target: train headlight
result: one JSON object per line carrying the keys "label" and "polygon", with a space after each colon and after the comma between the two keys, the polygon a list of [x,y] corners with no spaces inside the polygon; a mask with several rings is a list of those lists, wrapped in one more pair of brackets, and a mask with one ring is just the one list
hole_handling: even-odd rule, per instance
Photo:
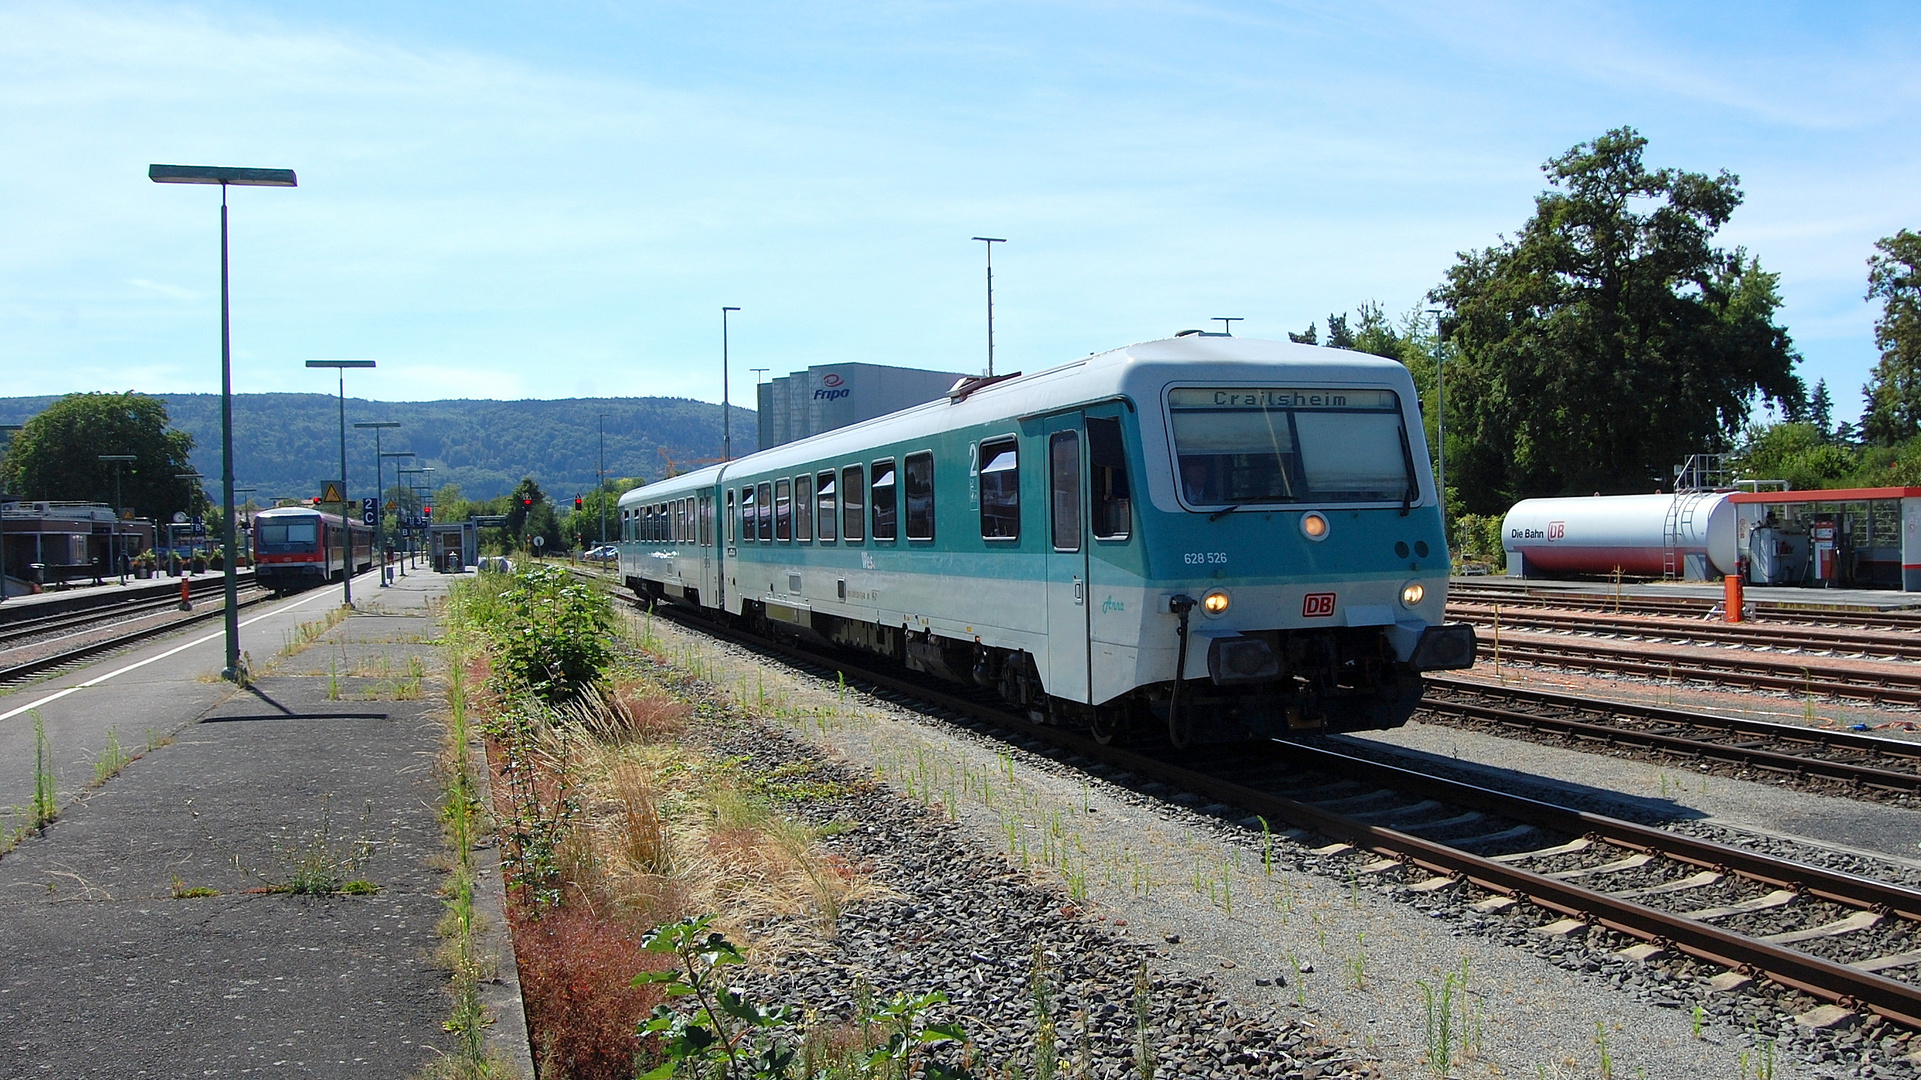
{"label": "train headlight", "polygon": [[1216,589],[1207,593],[1202,600],[1202,607],[1208,615],[1218,616],[1226,612],[1230,605],[1230,599],[1227,593],[1223,590]]}
{"label": "train headlight", "polygon": [[1318,541],[1323,540],[1329,532],[1329,524],[1325,516],[1318,512],[1308,512],[1301,517],[1300,528],[1304,535],[1311,540]]}
{"label": "train headlight", "polygon": [[1400,596],[1403,606],[1410,608],[1417,607],[1423,600],[1425,596],[1425,587],[1419,582],[1410,582],[1403,586]]}

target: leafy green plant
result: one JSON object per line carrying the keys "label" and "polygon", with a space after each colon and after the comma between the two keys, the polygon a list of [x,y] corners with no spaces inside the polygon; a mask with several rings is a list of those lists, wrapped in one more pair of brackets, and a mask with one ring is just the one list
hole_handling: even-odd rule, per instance
{"label": "leafy green plant", "polygon": [[33,714],[35,749],[34,789],[29,806],[27,830],[43,830],[58,816],[59,811],[55,780],[52,770],[52,757],[45,731],[44,721],[36,709]]}
{"label": "leafy green plant", "polygon": [[[670,997],[687,1000],[691,1009],[661,1003],[640,1027],[641,1035],[654,1041],[667,1060],[642,1076],[646,1080],[665,1080],[676,1075],[720,1076],[732,1080],[784,1080],[795,1075],[796,1056],[806,1036],[795,1030],[801,1018],[791,1006],[763,1006],[726,987],[722,969],[745,962],[740,950],[721,933],[711,928],[712,916],[698,916],[657,927],[642,940],[646,951],[673,956],[676,966],[666,971],[641,973],[633,985],[657,985]],[[968,1075],[962,1067],[945,1065],[924,1053],[930,1045],[965,1039],[958,1025],[928,1023],[927,1010],[946,1001],[945,994],[899,995],[877,1008],[870,992],[862,988],[859,1024],[870,1045],[864,1063],[870,1075],[904,1078],[919,1075],[935,1080],[957,1080]]]}
{"label": "leafy green plant", "polygon": [[486,625],[496,647],[494,671],[511,689],[524,691],[550,703],[559,704],[586,689],[611,661],[612,605],[606,594],[559,567],[542,565],[515,572]]}
{"label": "leafy green plant", "polygon": [[109,727],[106,747],[93,759],[94,777],[93,785],[98,786],[121,772],[132,759],[121,747],[116,729]]}

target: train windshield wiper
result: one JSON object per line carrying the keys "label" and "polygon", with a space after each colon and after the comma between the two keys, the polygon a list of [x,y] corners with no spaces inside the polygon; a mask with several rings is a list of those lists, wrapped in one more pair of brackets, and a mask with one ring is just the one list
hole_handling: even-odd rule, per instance
{"label": "train windshield wiper", "polygon": [[1225,516],[1239,509],[1241,504],[1233,504],[1210,514],[1208,520],[1211,522],[1216,521]]}
{"label": "train windshield wiper", "polygon": [[1411,448],[1404,423],[1399,428],[1400,443],[1403,454],[1407,481],[1399,516],[1408,516],[1413,502],[1419,491],[1411,455]]}

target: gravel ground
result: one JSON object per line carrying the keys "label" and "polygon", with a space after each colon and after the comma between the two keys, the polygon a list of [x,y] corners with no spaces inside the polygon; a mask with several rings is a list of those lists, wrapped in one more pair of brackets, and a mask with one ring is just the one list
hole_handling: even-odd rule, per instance
{"label": "gravel ground", "polygon": [[[940,837],[930,850],[917,840],[899,854],[900,825],[873,833],[875,864],[900,860],[889,883],[908,899],[863,908],[849,927],[881,936],[840,945],[817,989],[845,994],[844,972],[937,971],[956,980],[1000,970],[1000,990],[978,985],[979,1016],[1009,1026],[995,1037],[1023,1043],[1029,942],[1043,925],[1063,963],[1082,963],[1092,1013],[1111,1004],[1132,1031],[1120,984],[1144,955],[1163,989],[1179,987],[1167,1007],[1192,1021],[1182,1047],[1284,1049],[1289,1057],[1354,1071],[1366,1065],[1389,1077],[1426,1075],[1435,999],[1447,994],[1456,1075],[1577,1076],[1606,1073],[1653,1078],[1729,1075],[1758,1067],[1765,1044],[1775,1076],[1906,1075],[1906,1033],[1873,1022],[1836,1032],[1804,1033],[1791,1020],[1813,1002],[1766,993],[1709,993],[1704,982],[1719,970],[1675,959],[1643,964],[1613,955],[1628,942],[1600,932],[1585,938],[1550,938],[1535,929],[1552,917],[1525,906],[1503,915],[1470,910],[1481,896],[1458,888],[1415,892],[1394,871],[1368,875],[1352,854],[1316,851],[1317,839],[1266,835],[1237,811],[1079,761],[1064,761],[769,662],[654,618],[642,630],[679,669],[697,671],[737,703],[935,813],[919,818]],[[1412,727],[1372,742],[1385,751],[1399,745],[1463,769],[1478,760],[1498,761],[1517,781],[1559,776],[1597,804],[1618,790],[1660,790],[1653,768],[1561,751],[1482,737],[1443,728]],[[1765,821],[1781,837],[1822,817],[1809,798],[1714,778],[1709,792],[1675,792],[1683,777],[1669,777],[1667,798],[1639,797],[1642,814],[1714,830]],[[1844,860],[1895,811],[1843,806],[1861,814],[1822,854]],[[1260,1023],[1262,1043],[1230,1026],[1224,1047],[1220,1020],[1231,1009]],[[1224,1058],[1190,1060],[1188,1072],[1208,1075]],[[1303,1038],[1348,1054],[1315,1059]],[[953,889],[991,884],[992,903]],[[1921,838],[1921,814],[1907,813],[1901,828]],[[1120,1053],[1112,1029],[1094,1042]],[[1257,1072],[1281,1059],[1256,1057]],[[1202,999],[1229,1003],[1198,1012]]]}

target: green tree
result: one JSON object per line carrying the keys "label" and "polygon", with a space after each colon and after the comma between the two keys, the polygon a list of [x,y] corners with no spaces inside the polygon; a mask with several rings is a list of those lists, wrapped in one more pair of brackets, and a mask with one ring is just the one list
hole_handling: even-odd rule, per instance
{"label": "green tree", "polygon": [[1870,257],[1868,300],[1882,300],[1883,310],[1875,325],[1875,339],[1882,356],[1863,391],[1867,404],[1862,420],[1863,436],[1873,444],[1889,446],[1921,434],[1921,235],[1905,229],[1876,242],[1878,253]]}
{"label": "green tree", "polygon": [[1711,241],[1742,200],[1737,178],[1644,167],[1645,138],[1622,127],[1571,149],[1543,166],[1550,183],[1516,239],[1462,256],[1429,298],[1444,305],[1450,473],[1470,511],[1494,513],[1517,497],[1575,491],[1650,491],[1668,482],[1672,467],[1694,452],[1726,448],[1743,428],[1756,395],[1799,406],[1806,391],[1792,369],[1798,358],[1786,331],[1772,322],[1779,300],[1776,277],[1743,252],[1718,250]]}
{"label": "green tree", "polygon": [[1769,426],[1751,428],[1738,454],[1738,468],[1743,479],[1786,480],[1795,491],[1843,486],[1862,469],[1861,455],[1853,449],[1833,444],[1815,423],[1784,422]]}
{"label": "green tree", "polygon": [[0,474],[0,487],[30,499],[94,501],[112,505],[115,494],[115,463],[98,460],[101,454],[131,454],[136,460],[121,464],[122,504],[141,517],[163,522],[176,512],[202,513],[207,502],[196,480],[178,478],[194,471],[189,457],[194,441],[188,433],[170,428],[167,407],[158,397],[129,392],[71,394],[58,399],[27,421],[13,441]]}

